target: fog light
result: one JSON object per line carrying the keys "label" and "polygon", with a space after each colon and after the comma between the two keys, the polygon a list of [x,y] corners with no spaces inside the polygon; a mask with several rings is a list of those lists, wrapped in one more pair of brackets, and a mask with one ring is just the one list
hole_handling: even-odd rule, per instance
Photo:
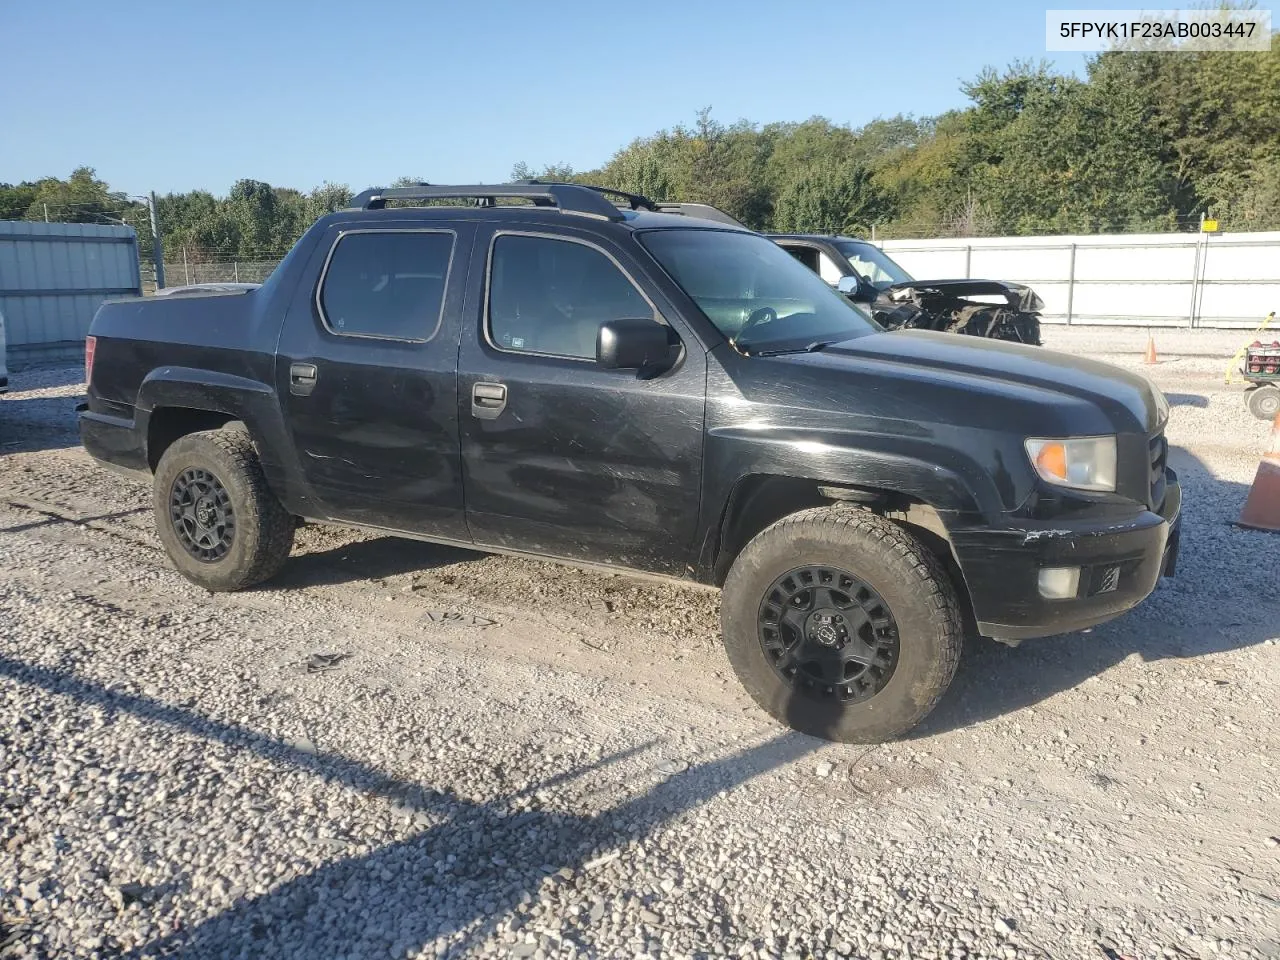
{"label": "fog light", "polygon": [[1039,594],[1048,599],[1066,599],[1075,597],[1078,591],[1080,574],[1080,567],[1061,567],[1059,568],[1044,568],[1039,571],[1038,580]]}

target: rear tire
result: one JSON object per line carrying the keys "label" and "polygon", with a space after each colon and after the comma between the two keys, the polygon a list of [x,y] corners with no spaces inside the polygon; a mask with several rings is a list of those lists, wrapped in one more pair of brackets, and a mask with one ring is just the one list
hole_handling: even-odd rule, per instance
{"label": "rear tire", "polygon": [[295,520],[270,490],[248,432],[242,424],[234,423],[217,430],[192,433],[178,439],[165,451],[158,464],[153,481],[153,504],[159,538],[175,567],[188,580],[213,592],[236,591],[259,583],[275,575],[288,557],[294,538]]}
{"label": "rear tire", "polygon": [[951,579],[932,553],[901,527],[866,510],[824,506],[787,516],[758,534],[735,560],[724,585],[721,616],[724,641],[733,669],[751,697],[774,718],[800,732],[841,742],[879,742],[895,738],[914,727],[933,709],[954,678],[963,642],[962,614]]}
{"label": "rear tire", "polygon": [[1267,421],[1272,421],[1280,410],[1280,388],[1274,385],[1266,384],[1250,390],[1246,395],[1246,406],[1254,416]]}

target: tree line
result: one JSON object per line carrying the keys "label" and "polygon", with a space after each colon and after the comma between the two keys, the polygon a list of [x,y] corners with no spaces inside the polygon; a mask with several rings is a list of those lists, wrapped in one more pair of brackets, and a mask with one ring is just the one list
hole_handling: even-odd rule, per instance
{"label": "tree line", "polygon": [[[1275,34],[1269,54],[1105,52],[1089,60],[1085,78],[1055,72],[1043,63],[1016,62],[1002,72],[991,68],[961,86],[969,105],[930,118],[896,115],[855,127],[816,117],[799,122],[722,124],[705,108],[691,122],[636,139],[595,170],[576,171],[564,164],[515,164],[512,174],[599,184],[659,199],[712,203],[757,229],[903,237],[1053,234],[1191,229],[1208,212],[1233,231],[1280,229],[1280,45]],[[348,204],[353,192],[345,185],[326,184],[307,192],[246,179],[236,182],[224,198],[202,190],[160,196],[158,210],[169,260],[182,255],[194,261],[280,258],[315,218]],[[0,218],[130,223],[149,247],[146,205],[111,189],[86,166],[67,178],[0,186]]]}

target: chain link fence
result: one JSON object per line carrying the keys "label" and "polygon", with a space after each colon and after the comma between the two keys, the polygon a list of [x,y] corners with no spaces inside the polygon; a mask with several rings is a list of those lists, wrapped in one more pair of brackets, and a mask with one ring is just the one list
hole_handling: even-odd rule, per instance
{"label": "chain link fence", "polygon": [[[229,282],[262,283],[279,263],[279,259],[261,260],[228,260],[193,262],[182,260],[174,261],[166,257],[165,270],[166,287],[174,287],[202,283],[224,283]],[[154,263],[144,262],[140,264],[144,296],[154,294],[156,286]]]}

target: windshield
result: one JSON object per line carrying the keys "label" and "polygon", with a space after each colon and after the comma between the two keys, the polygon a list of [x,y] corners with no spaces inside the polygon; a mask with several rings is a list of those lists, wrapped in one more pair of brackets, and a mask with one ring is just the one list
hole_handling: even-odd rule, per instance
{"label": "windshield", "polygon": [[739,349],[753,353],[799,350],[873,333],[880,329],[866,314],[774,242],[756,234],[700,229],[674,229],[642,232],[640,240],[711,321]]}
{"label": "windshield", "polygon": [[904,270],[873,244],[859,241],[840,240],[834,244],[848,260],[856,272],[880,291],[894,284],[911,281],[913,278]]}

